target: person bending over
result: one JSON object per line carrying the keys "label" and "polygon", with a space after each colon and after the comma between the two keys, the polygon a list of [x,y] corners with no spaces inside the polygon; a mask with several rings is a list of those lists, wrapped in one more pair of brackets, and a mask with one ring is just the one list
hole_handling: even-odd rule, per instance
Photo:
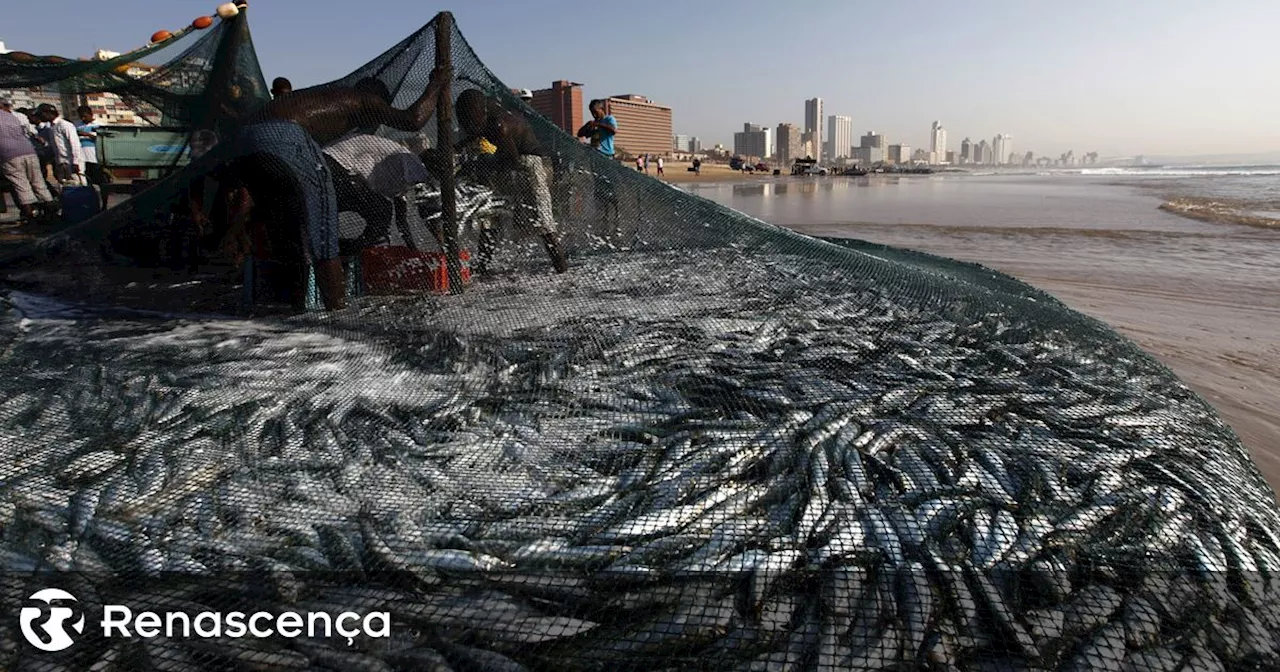
{"label": "person bending over", "polygon": [[[259,225],[269,227],[269,239],[289,241],[305,239],[310,242],[305,252],[315,270],[316,278],[326,309],[333,310],[345,307],[345,278],[338,252],[338,208],[333,176],[319,145],[330,143],[357,129],[385,125],[399,130],[417,131],[427,123],[435,111],[438,94],[444,82],[441,70],[434,70],[423,94],[405,110],[394,108],[389,91],[374,80],[366,79],[349,88],[293,91],[274,100],[252,115],[220,153],[222,160],[236,162],[245,170],[240,181],[252,204],[245,207]],[[297,244],[273,244],[273,255],[302,253]],[[299,218],[305,235],[296,237]],[[298,257],[278,260],[293,264]]]}
{"label": "person bending over", "polygon": [[[533,230],[540,235],[557,274],[567,272],[567,264],[560,233],[554,219],[547,166],[544,162],[545,153],[531,126],[523,116],[504,109],[499,102],[474,88],[461,93],[456,102],[458,123],[465,135],[461,145],[483,141],[491,144],[496,150],[473,162],[472,168],[478,172],[481,178],[492,177],[500,191],[505,192],[512,202],[517,228],[524,231]],[[496,233],[487,225],[481,232],[480,248],[477,255],[477,270],[481,271],[491,259],[496,242]]]}

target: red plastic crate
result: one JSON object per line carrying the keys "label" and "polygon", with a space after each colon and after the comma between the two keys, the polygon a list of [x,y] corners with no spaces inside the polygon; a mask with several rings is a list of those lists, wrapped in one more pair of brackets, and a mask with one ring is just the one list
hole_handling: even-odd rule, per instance
{"label": "red plastic crate", "polygon": [[[362,249],[360,260],[364,292],[373,295],[411,293],[425,290],[440,293],[447,292],[449,288],[445,255],[441,252],[416,251],[404,246],[378,246]],[[471,282],[469,250],[460,250],[459,257],[462,264],[461,275],[464,284]]]}

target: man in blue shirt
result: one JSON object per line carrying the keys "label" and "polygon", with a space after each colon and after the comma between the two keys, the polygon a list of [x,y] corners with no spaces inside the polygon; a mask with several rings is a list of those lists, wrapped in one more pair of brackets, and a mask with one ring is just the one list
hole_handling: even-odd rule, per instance
{"label": "man in blue shirt", "polygon": [[[589,102],[589,109],[593,118],[578,130],[577,136],[581,138],[589,138],[591,145],[611,160],[615,157],[614,140],[617,130],[617,123],[615,118],[607,112],[606,100],[596,99]],[[609,179],[597,174],[594,184],[596,198],[607,217],[609,210],[613,210],[616,226],[619,213],[617,196]]]}
{"label": "man in blue shirt", "polygon": [[97,126],[92,109],[88,106],[80,106],[77,111],[81,123],[76,125],[77,131],[85,161],[85,176],[89,184],[98,187],[101,191],[102,210],[108,209],[108,202],[107,180],[96,155],[96,132]]}

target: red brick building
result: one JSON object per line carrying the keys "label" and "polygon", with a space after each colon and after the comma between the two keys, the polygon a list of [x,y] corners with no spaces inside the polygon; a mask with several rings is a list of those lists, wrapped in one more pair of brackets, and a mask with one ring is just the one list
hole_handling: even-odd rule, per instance
{"label": "red brick building", "polygon": [[570,134],[574,134],[584,123],[584,112],[585,106],[582,94],[582,84],[563,80],[552,82],[551,88],[532,91],[534,97],[530,103],[532,108],[549,119],[556,125]]}

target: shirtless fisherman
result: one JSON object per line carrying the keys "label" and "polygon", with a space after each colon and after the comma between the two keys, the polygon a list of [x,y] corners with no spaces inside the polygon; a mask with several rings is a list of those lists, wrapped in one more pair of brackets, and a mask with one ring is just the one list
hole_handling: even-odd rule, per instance
{"label": "shirtless fisherman", "polygon": [[[567,262],[553,214],[547,166],[543,162],[545,153],[527,120],[522,115],[506,110],[494,99],[474,88],[460,94],[455,104],[459,125],[467,137],[463,142],[484,140],[496,147],[496,152],[477,161],[479,172],[492,174],[512,203],[517,228],[525,231],[534,230],[540,235],[557,273],[566,273]],[[496,233],[487,227],[482,231],[477,261],[481,267],[491,260],[496,240]]]}
{"label": "shirtless fisherman", "polygon": [[[287,262],[299,263],[295,289],[295,304],[299,304],[304,288],[301,262],[309,257],[314,267],[317,282],[326,310],[345,308],[345,278],[338,251],[338,214],[334,181],[320,147],[356,129],[383,125],[403,131],[419,131],[433,116],[443,81],[441,70],[435,70],[422,96],[405,110],[393,108],[387,87],[375,85],[376,80],[363,80],[350,88],[293,91],[270,102],[248,120],[224,150],[227,172],[239,179],[227,180],[228,187],[248,193],[231,200],[239,204],[228,213],[230,222],[259,221],[276,248],[272,256]],[[292,229],[292,222],[302,220],[302,230]]]}

